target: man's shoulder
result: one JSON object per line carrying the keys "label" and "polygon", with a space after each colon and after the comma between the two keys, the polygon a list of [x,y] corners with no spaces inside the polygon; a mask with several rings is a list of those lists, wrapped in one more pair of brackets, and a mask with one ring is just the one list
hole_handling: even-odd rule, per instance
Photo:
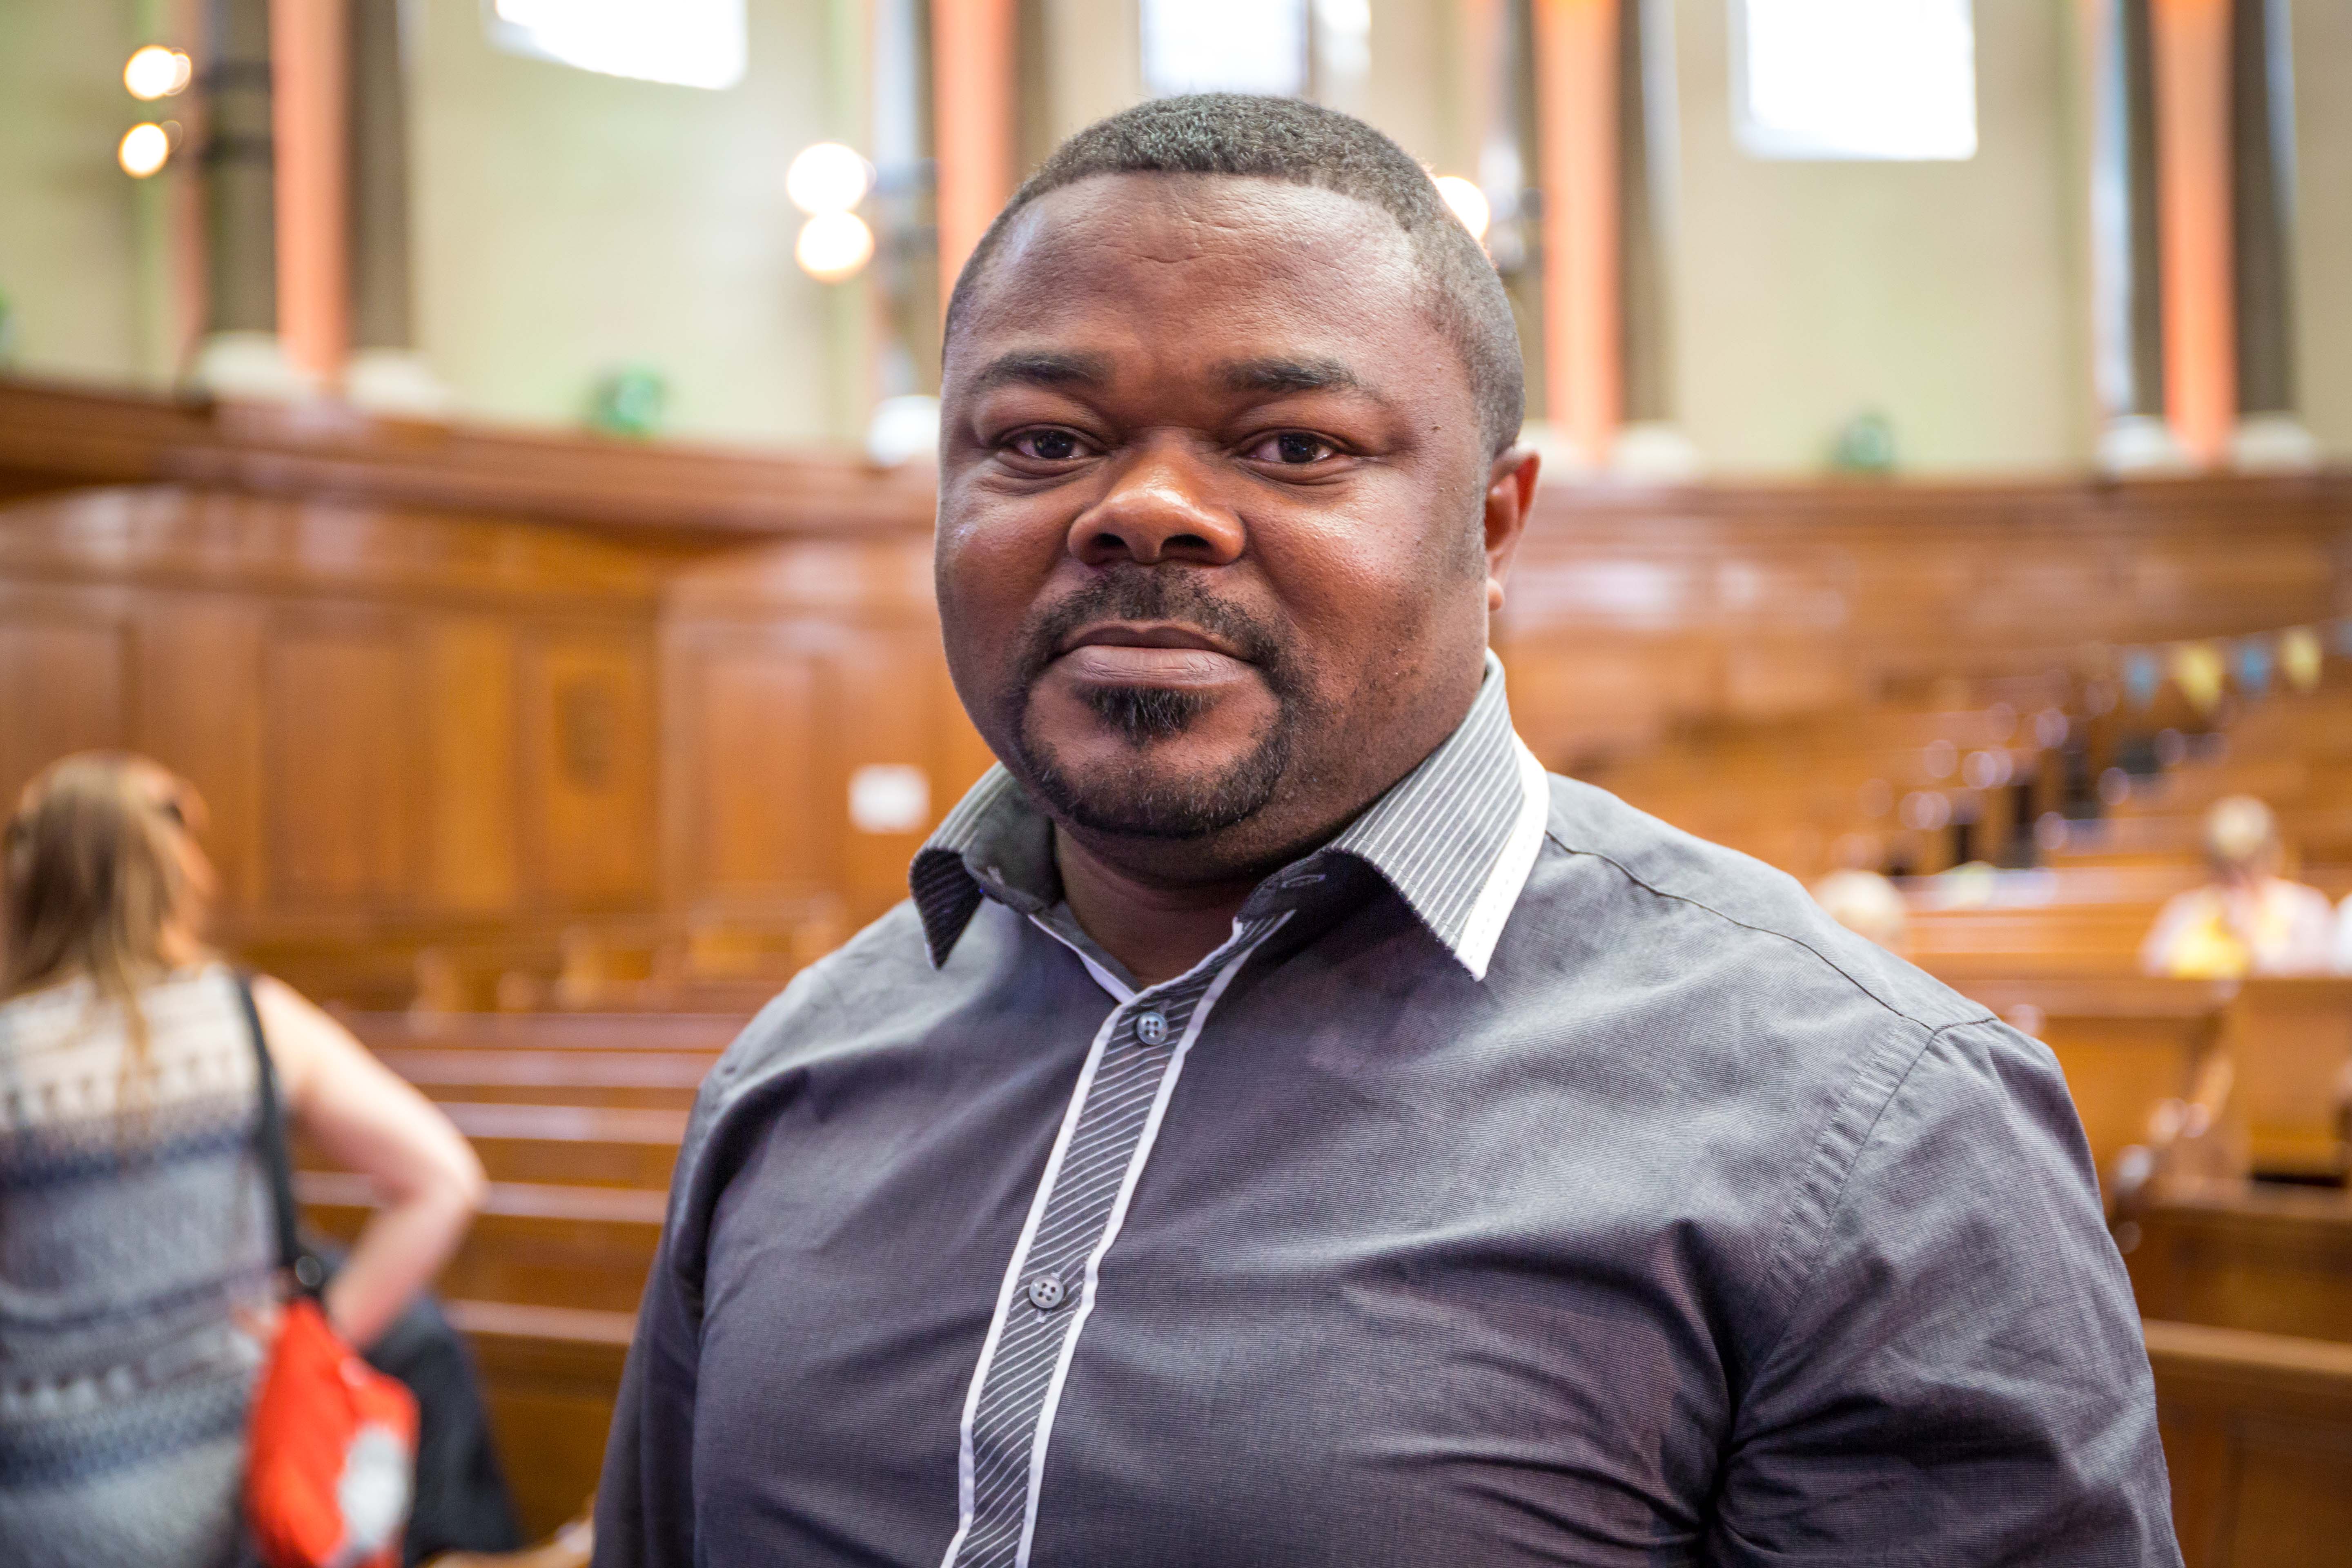
{"label": "man's shoulder", "polygon": [[1750,858],[1675,829],[1588,784],[1553,777],[1549,830],[1522,910],[1498,959],[1579,1034],[1614,1045],[1616,1082],[1652,1085],[1649,1105],[1668,1105],[1684,1124],[1717,1127],[1719,1144],[1748,1140],[1781,1149],[1786,1158],[1754,1173],[1758,1192],[1774,1189],[1782,1226],[1771,1257],[1777,1289],[1793,1290],[1828,1234],[1852,1172],[1874,1141],[1921,1137],[1923,1128],[1949,1131],[1945,1158],[1958,1171],[2001,1164],[2027,1148],[2035,1170],[2067,1169],[2075,1201],[2095,1203],[2095,1184],[2061,1070],[2049,1049],[1922,971],[1832,921],[1793,879]]}
{"label": "man's shoulder", "polygon": [[1759,860],[1669,826],[1591,784],[1552,774],[1546,843],[1528,892],[1556,904],[1563,920],[1601,923],[1608,940],[1622,945],[1670,942],[1675,960],[1697,982],[1711,976],[1759,1003],[1816,1010],[1833,999],[1859,1001],[1928,1032],[1990,1017],[1989,1011],[1903,959],[1835,922],[1794,879]]}
{"label": "man's shoulder", "polygon": [[857,1050],[885,1036],[902,1037],[947,988],[929,958],[921,921],[911,900],[903,900],[840,947],[803,970],[751,1019],[717,1063],[706,1091],[719,1090],[819,1057]]}

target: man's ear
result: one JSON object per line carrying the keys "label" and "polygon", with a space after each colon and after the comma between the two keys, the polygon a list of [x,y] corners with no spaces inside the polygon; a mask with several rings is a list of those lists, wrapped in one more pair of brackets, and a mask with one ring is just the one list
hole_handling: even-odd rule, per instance
{"label": "man's ear", "polygon": [[1484,543],[1487,567],[1486,584],[1487,607],[1490,614],[1499,611],[1504,603],[1506,580],[1528,518],[1536,492],[1540,459],[1534,448],[1518,445],[1494,459],[1484,500]]}

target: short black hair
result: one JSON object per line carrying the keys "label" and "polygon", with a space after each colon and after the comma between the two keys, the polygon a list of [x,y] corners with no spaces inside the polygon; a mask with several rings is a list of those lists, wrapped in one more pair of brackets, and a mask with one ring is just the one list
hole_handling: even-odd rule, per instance
{"label": "short black hair", "polygon": [[1003,236],[1023,208],[1055,190],[1099,174],[1188,174],[1255,177],[1326,189],[1377,205],[1397,223],[1411,241],[1430,310],[1458,347],[1470,381],[1489,456],[1497,456],[1517,438],[1524,415],[1524,365],[1511,305],[1490,258],[1444,203],[1428,172],[1386,135],[1351,116],[1297,100],[1206,92],[1150,100],[1097,122],[1072,135],[1024,183],[984,234],[959,275],[945,319],[950,335]]}

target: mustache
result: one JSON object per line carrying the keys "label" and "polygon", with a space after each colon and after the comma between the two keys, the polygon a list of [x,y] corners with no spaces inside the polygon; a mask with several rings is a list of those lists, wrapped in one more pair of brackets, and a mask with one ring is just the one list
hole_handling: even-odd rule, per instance
{"label": "mustache", "polygon": [[1246,610],[1211,594],[1191,573],[1128,563],[1109,569],[1089,583],[1033,616],[1024,626],[1017,690],[1025,693],[1055,658],[1062,644],[1081,627],[1103,620],[1170,621],[1192,625],[1222,638],[1255,667],[1277,698],[1295,689],[1287,640],[1281,629]]}

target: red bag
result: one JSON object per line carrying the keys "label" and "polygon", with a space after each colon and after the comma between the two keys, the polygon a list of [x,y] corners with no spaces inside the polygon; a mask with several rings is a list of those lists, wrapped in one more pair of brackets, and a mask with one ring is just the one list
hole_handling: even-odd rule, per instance
{"label": "red bag", "polygon": [[418,1411],[406,1386],[370,1367],[333,1331],[315,1299],[304,1294],[287,1305],[255,1398],[249,1423],[245,1511],[254,1548],[271,1568],[397,1568],[413,1487]]}
{"label": "red bag", "polygon": [[250,1544],[267,1568],[398,1568],[413,1492],[418,1418],[415,1398],[405,1385],[369,1366],[330,1326],[318,1299],[325,1270],[299,1243],[284,1129],[272,1067],[247,981],[239,975],[238,984],[257,1059],[260,1121],[257,1136],[271,1184],[279,1256],[292,1295],[283,1310],[250,1412],[244,1502]]}

